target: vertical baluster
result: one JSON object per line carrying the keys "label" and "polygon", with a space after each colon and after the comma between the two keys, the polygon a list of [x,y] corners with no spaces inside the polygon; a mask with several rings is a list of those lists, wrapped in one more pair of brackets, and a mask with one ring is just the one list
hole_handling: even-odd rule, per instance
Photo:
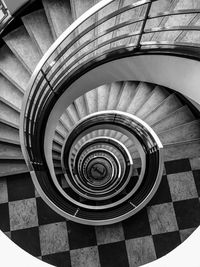
{"label": "vertical baluster", "polygon": [[153,1],[156,1],[154,0],[150,0],[150,1],[151,2],[147,3],[147,7],[144,18],[142,24],[139,35],[136,45],[136,48],[140,48],[141,44],[140,44],[144,31],[149,15],[152,4]]}

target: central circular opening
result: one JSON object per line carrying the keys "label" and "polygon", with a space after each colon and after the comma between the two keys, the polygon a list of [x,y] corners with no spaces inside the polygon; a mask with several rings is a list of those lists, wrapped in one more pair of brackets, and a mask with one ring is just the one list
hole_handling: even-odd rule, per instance
{"label": "central circular opening", "polygon": [[108,182],[111,179],[112,175],[112,167],[109,161],[108,160],[101,157],[96,157],[98,158],[93,158],[89,163],[86,169],[86,173],[87,177],[91,184],[95,185],[96,186],[101,186]]}
{"label": "central circular opening", "polygon": [[105,177],[107,173],[107,169],[105,165],[101,163],[95,163],[91,166],[90,173],[93,178],[93,179],[98,180],[102,180],[104,177],[105,179]]}

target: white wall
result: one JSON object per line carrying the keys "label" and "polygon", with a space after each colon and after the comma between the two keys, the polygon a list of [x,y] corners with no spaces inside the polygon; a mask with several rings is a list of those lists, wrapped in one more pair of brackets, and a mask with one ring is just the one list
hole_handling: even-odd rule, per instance
{"label": "white wall", "polygon": [[143,265],[143,267],[195,267],[199,267],[200,265],[200,258],[199,254],[200,242],[200,227],[198,227],[185,241],[176,248],[166,255],[155,261],[147,264]]}
{"label": "white wall", "polygon": [[52,266],[38,259],[26,252],[9,239],[4,233],[0,231],[0,266],[5,267],[13,267],[11,266],[20,267],[48,267]]}

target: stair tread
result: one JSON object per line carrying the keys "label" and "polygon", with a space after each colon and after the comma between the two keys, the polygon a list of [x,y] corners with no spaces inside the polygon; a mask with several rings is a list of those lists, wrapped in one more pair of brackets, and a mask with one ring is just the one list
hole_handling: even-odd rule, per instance
{"label": "stair tread", "polygon": [[61,136],[57,133],[55,133],[54,138],[54,140],[52,141],[59,142],[61,144],[63,144],[64,140],[65,139],[61,137],[63,136]]}
{"label": "stair tread", "polygon": [[90,114],[98,111],[97,108],[98,107],[97,103],[98,105],[97,100],[97,90],[95,89],[92,90],[87,92],[85,95],[87,109],[87,113]]}
{"label": "stair tread", "polygon": [[[105,129],[99,129],[94,136],[94,134],[91,136],[89,133],[88,136],[90,140],[92,136],[94,137],[103,136],[104,130]],[[95,132],[94,131],[94,133],[95,133]]]}
{"label": "stair tread", "polygon": [[1,56],[0,63],[0,72],[13,84],[20,90],[23,92],[25,91],[30,78],[30,74],[26,69],[16,57],[9,48],[5,45],[6,46],[1,47],[0,52]]}
{"label": "stair tread", "polygon": [[19,110],[21,109],[23,94],[19,89],[15,86],[7,79],[2,75],[0,73],[0,93],[1,99],[3,99],[7,102],[5,103],[10,103]]}
{"label": "stair tread", "polygon": [[0,158],[12,157],[19,158],[17,157],[21,158],[23,157],[21,149],[19,145],[16,145],[8,143],[1,142],[0,145]]}
{"label": "stair tread", "polygon": [[35,68],[41,57],[41,54],[40,54],[38,49],[32,41],[31,38],[23,25],[8,34],[3,38],[6,43],[15,55],[28,71],[31,73],[33,72]]}
{"label": "stair tread", "polygon": [[0,119],[11,123],[18,126],[19,124],[19,112],[15,110],[9,106],[4,103],[5,102],[0,102]]}
{"label": "stair tread", "polygon": [[62,146],[59,144],[55,142],[53,142],[53,144],[52,149],[58,152],[61,152]]}
{"label": "stair tread", "polygon": [[121,96],[120,98],[117,106],[116,109],[122,111],[126,111],[132,100],[135,95],[137,89],[138,83],[134,82],[124,82],[124,83],[121,90],[122,90]]}
{"label": "stair tread", "polygon": [[15,129],[18,129],[19,131],[19,125],[15,124],[0,117],[0,123],[2,123],[11,127]]}
{"label": "stair tread", "polygon": [[12,102],[0,96],[0,104],[3,102],[5,105],[12,109],[19,114],[20,112],[20,108],[16,107]]}
{"label": "stair tread", "polygon": [[[53,165],[54,163],[54,168],[61,168],[61,164],[59,163],[54,162]],[[54,160],[54,159],[53,158],[53,160]]]}
{"label": "stair tread", "polygon": [[12,160],[8,159],[10,160],[0,160],[0,177],[5,176],[16,174],[18,174],[24,172],[28,172],[28,169],[25,163],[25,161],[21,161],[21,160],[18,162],[14,161],[16,160]]}
{"label": "stair tread", "polygon": [[75,124],[79,121],[79,118],[78,113],[74,104],[73,102],[67,109],[68,114],[74,125]]}
{"label": "stair tread", "polygon": [[24,160],[24,158],[22,154],[17,156],[11,155],[0,155],[0,161],[3,160],[16,160],[16,161],[20,160]]}
{"label": "stair tread", "polygon": [[13,128],[8,125],[4,124],[0,122],[0,134],[1,138],[15,141],[20,142],[19,139],[19,131],[17,129]]}
{"label": "stair tread", "polygon": [[54,138],[53,143],[57,143],[55,144],[59,146],[62,147],[63,144],[64,143],[59,140],[55,139]]}
{"label": "stair tread", "polygon": [[122,91],[121,92],[122,84],[121,82],[115,82],[113,83],[112,83],[110,87],[108,101],[107,106],[107,110],[111,110],[115,109],[118,104]]}
{"label": "stair tread", "polygon": [[122,138],[123,134],[120,132],[116,132],[115,139],[120,140]]}
{"label": "stair tread", "polygon": [[200,137],[200,120],[195,120],[190,122],[189,122],[176,127],[170,129],[163,132],[158,133],[158,135],[162,143],[165,145],[169,143],[174,143],[180,141],[188,141],[194,139],[196,139]]}
{"label": "stair tread", "polygon": [[200,142],[200,138],[192,138],[194,139],[180,141],[172,142],[165,145],[164,146],[165,148],[175,145],[176,145],[191,144],[196,142]]}
{"label": "stair tread", "polygon": [[53,156],[53,160],[59,160],[60,162],[61,158],[61,157],[54,154]]}
{"label": "stair tread", "polygon": [[154,87],[155,86],[146,83],[140,82],[138,86],[137,91],[128,108],[127,111],[128,112],[134,115],[147,100],[151,94]]}
{"label": "stair tread", "polygon": [[153,128],[155,132],[160,132],[173,128],[182,124],[184,124],[193,120],[195,120],[195,118],[188,106],[183,106],[181,107],[155,123],[152,127]]}
{"label": "stair tread", "polygon": [[8,172],[1,174],[0,172],[0,177],[7,177],[19,174],[25,173],[29,173],[28,169],[24,169],[24,170],[13,171],[12,173],[12,171],[8,171]]}
{"label": "stair tread", "polygon": [[58,128],[55,132],[55,136],[56,134],[60,139],[64,140],[65,138],[65,137],[59,129]]}
{"label": "stair tread", "polygon": [[44,8],[52,33],[55,41],[66,29],[67,29],[72,22],[71,10],[70,6],[69,1],[61,0],[58,1],[54,0],[42,0]]}
{"label": "stair tread", "polygon": [[0,142],[9,143],[10,144],[19,145],[20,147],[20,142],[16,140],[11,140],[7,138],[0,137]]}
{"label": "stair tread", "polygon": [[57,147],[53,147],[52,150],[52,154],[58,156],[62,155],[61,154],[61,149],[57,149]]}
{"label": "stair tread", "polygon": [[[156,131],[155,127],[152,127],[153,129],[157,134],[166,149],[166,145],[167,146],[185,143],[191,142],[194,140],[198,140],[199,137],[200,139],[200,120],[194,120],[193,114],[190,113],[191,112],[186,105],[182,108],[180,108],[183,118],[184,120],[184,114],[186,115],[187,113],[184,112],[188,112],[188,117],[187,121],[181,120],[183,121],[174,121],[176,122],[172,125],[176,126],[172,128],[166,126],[166,130],[161,132],[157,131]],[[185,128],[187,130],[186,135],[182,134],[182,135],[178,133],[182,133]],[[173,113],[177,116],[177,111]],[[165,125],[165,120],[163,120],[163,124]],[[134,152],[136,151],[136,147],[133,151]],[[168,118],[171,119],[171,116]],[[188,132],[190,135],[187,134]]]}
{"label": "stair tread", "polygon": [[53,37],[47,20],[46,15],[43,9],[41,9],[27,15],[22,18],[23,23],[32,39],[36,44],[40,50],[43,55],[49,48],[52,45],[53,41]]}
{"label": "stair tread", "polygon": [[148,99],[147,100],[135,114],[137,116],[142,119],[146,117],[148,113],[150,113],[152,111],[162,102],[169,96],[169,94],[165,89],[165,88],[158,86],[156,86],[152,92],[152,93]]}
{"label": "stair tread", "polygon": [[98,111],[102,111],[106,110],[107,105],[109,96],[109,92],[110,86],[106,84],[106,85],[99,86],[97,89],[97,99],[98,107]]}
{"label": "stair tread", "polygon": [[61,121],[59,119],[59,122],[56,128],[56,132],[59,134],[65,139],[68,131],[66,129],[63,125]]}
{"label": "stair tread", "polygon": [[165,99],[156,107],[143,118],[145,122],[146,122],[150,125],[152,125],[158,122],[158,121],[162,121],[165,118],[170,114],[181,107],[182,105],[180,101],[176,96],[175,94],[171,94]]}
{"label": "stair tread", "polygon": [[64,123],[62,116],[59,120],[60,127],[62,124],[63,131],[64,129],[66,136],[68,134],[69,130],[69,129],[65,122]]}
{"label": "stair tread", "polygon": [[67,110],[66,112],[64,112],[60,118],[61,123],[63,123],[63,124],[68,131],[70,131],[70,130],[73,126],[73,122],[71,120],[68,115],[68,114]]}
{"label": "stair tread", "polygon": [[199,157],[200,153],[200,139],[193,139],[193,140],[181,142],[174,143],[166,145],[164,151],[164,158],[166,161],[180,159],[184,158],[188,158]]}
{"label": "stair tread", "polygon": [[83,117],[87,116],[87,109],[84,96],[81,96],[75,100],[74,103],[75,108],[76,108],[79,119],[83,118]]}

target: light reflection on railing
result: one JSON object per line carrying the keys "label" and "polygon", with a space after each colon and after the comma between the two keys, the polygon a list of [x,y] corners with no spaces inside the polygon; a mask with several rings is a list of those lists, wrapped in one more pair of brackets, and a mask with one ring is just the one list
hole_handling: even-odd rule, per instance
{"label": "light reflection on railing", "polygon": [[0,0],[0,32],[4,29],[5,25],[7,25],[8,22],[11,18],[12,17],[3,0]]}

